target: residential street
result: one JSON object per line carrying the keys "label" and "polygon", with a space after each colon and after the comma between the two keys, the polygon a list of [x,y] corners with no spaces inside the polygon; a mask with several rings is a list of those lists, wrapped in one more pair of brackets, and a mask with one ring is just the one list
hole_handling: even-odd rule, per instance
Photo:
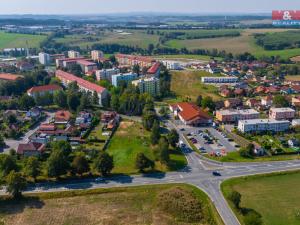
{"label": "residential street", "polygon": [[[188,143],[184,138],[182,133],[177,129],[180,134],[180,139],[187,145],[182,150],[186,156],[188,163],[187,167],[180,171],[163,174],[158,174],[130,176],[121,176],[104,179],[103,181],[99,181],[92,179],[66,183],[55,183],[39,184],[33,187],[28,187],[27,193],[33,193],[48,192],[72,190],[87,189],[132,186],[155,184],[174,183],[187,183],[193,185],[206,192],[215,205],[221,217],[227,225],[239,225],[240,223],[222,195],[220,188],[220,184],[225,180],[230,178],[250,175],[292,170],[300,169],[300,161],[295,160],[293,161],[271,162],[257,163],[221,163],[206,159],[192,150]],[[169,129],[176,128],[174,124],[166,120],[166,124]],[[216,171],[220,172],[221,176],[213,176],[211,172]],[[4,194],[6,193],[2,190],[0,194]]]}

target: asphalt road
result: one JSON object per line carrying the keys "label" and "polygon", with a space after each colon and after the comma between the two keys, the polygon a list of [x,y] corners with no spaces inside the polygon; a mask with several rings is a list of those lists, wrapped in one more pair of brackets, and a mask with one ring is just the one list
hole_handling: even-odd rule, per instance
{"label": "asphalt road", "polygon": [[[220,185],[223,181],[230,178],[250,175],[292,170],[300,169],[300,161],[296,160],[292,161],[273,162],[251,163],[221,163],[206,159],[201,156],[192,150],[188,143],[184,138],[182,133],[178,130],[180,137],[186,145],[186,147],[182,149],[187,159],[188,163],[187,167],[180,171],[167,173],[131,176],[121,176],[108,178],[98,181],[95,179],[84,180],[65,183],[55,183],[39,184],[28,188],[27,193],[54,192],[61,191],[87,189],[132,186],[172,183],[187,183],[195,186],[207,193],[207,194],[213,202],[222,219],[226,225],[240,225],[239,221],[228,205],[221,192]],[[166,124],[169,129],[178,128],[169,121],[166,121]],[[222,175],[217,177],[212,175],[212,171],[218,171]],[[0,193],[2,195],[6,194],[3,189]]]}

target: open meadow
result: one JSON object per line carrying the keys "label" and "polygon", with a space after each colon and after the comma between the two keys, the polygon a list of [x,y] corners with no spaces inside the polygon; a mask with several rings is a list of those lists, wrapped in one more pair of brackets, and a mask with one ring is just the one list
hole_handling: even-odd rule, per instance
{"label": "open meadow", "polygon": [[[7,225],[81,225],[118,225],[122,224],[141,225],[151,224],[164,225],[221,225],[223,224],[218,214],[209,198],[200,190],[188,185],[180,184],[172,185],[156,185],[139,187],[121,188],[100,189],[54,193],[47,193],[28,196],[20,202],[9,200],[1,199],[0,204],[0,224]],[[175,200],[185,208],[178,208],[176,213],[165,210],[161,208],[160,203],[169,200],[161,197],[161,193],[170,190],[179,190],[185,197],[185,198]],[[191,210],[189,204],[185,204],[189,201],[193,201],[201,206],[199,211]],[[193,222],[188,221],[184,218],[185,214],[180,210],[186,208],[187,215],[195,218]]]}
{"label": "open meadow", "polygon": [[[222,189],[226,197],[233,190],[238,192],[242,195],[240,207],[244,209],[254,210],[262,216],[262,221],[264,225],[300,225],[300,193],[297,188],[300,184],[300,172],[292,172],[288,173],[256,176],[243,178],[238,178],[226,181],[222,185]],[[243,225],[245,224],[244,219],[245,217],[234,208],[232,202],[229,201],[242,224]]]}

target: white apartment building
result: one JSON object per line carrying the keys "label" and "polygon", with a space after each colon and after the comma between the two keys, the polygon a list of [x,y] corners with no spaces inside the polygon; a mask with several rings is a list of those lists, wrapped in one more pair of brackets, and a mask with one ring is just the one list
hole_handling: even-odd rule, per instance
{"label": "white apartment building", "polygon": [[80,53],[76,51],[70,50],[72,51],[68,51],[68,58],[79,58],[80,57]]}
{"label": "white apartment building", "polygon": [[92,52],[91,50],[91,56],[92,60],[96,61],[100,58],[103,58],[104,57],[104,53],[101,51],[97,50],[93,50]]}
{"label": "white apartment building", "polygon": [[49,54],[42,52],[40,53],[39,54],[39,62],[43,65],[49,65],[51,62],[51,58],[50,54]]}
{"label": "white apartment building", "polygon": [[96,73],[96,78],[98,81],[103,80],[107,80],[111,82],[112,82],[112,75],[120,74],[120,70],[117,68],[113,68],[111,69],[107,69],[97,70]]}
{"label": "white apartment building", "polygon": [[168,70],[178,70],[182,69],[182,68],[181,64],[177,61],[173,61],[165,60],[161,62],[164,64],[162,65],[165,65]]}
{"label": "white apartment building", "polygon": [[227,77],[202,77],[202,83],[209,83],[220,84],[218,83],[222,84],[231,83],[236,83],[238,82],[238,78],[236,77],[229,77],[225,76]]}
{"label": "white apartment building", "polygon": [[238,130],[239,130],[244,133],[255,132],[262,132],[266,131],[279,132],[283,132],[289,129],[290,123],[289,121],[285,120],[264,119],[263,119],[255,119],[251,120],[240,120],[238,124]]}
{"label": "white apartment building", "polygon": [[150,78],[146,78],[137,80],[132,82],[133,85],[138,87],[140,91],[140,93],[148,93],[153,96],[161,95],[160,94],[160,80],[158,78],[152,77]]}
{"label": "white apartment building", "polygon": [[121,81],[123,81],[127,83],[127,84],[132,81],[138,78],[138,75],[134,73],[125,73],[127,74],[122,74],[112,75],[112,82],[111,82],[113,86],[118,87]]}
{"label": "white apartment building", "polygon": [[269,117],[270,119],[281,120],[290,120],[294,118],[295,116],[295,110],[291,108],[271,108],[269,112]]}
{"label": "white apartment building", "polygon": [[240,121],[238,120],[243,120],[258,119],[260,114],[259,112],[253,109],[238,110],[234,109],[228,109],[224,110],[220,110],[216,111],[216,117],[218,121],[225,123],[232,123]]}

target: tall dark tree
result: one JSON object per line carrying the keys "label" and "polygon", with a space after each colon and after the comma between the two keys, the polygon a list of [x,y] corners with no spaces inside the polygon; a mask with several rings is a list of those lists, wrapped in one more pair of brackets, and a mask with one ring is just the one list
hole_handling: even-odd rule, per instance
{"label": "tall dark tree", "polygon": [[32,156],[32,157],[27,158],[24,164],[23,171],[24,175],[31,177],[35,180],[36,180],[36,178],[40,173],[40,162],[37,158]]}
{"label": "tall dark tree", "polygon": [[114,166],[113,161],[113,157],[106,153],[107,152],[102,152],[94,159],[93,164],[93,168],[103,176],[107,176],[112,170]]}
{"label": "tall dark tree", "polygon": [[31,97],[26,94],[24,94],[19,100],[19,105],[21,109],[28,110],[34,106],[35,106],[35,100]]}
{"label": "tall dark tree", "polygon": [[46,168],[47,173],[49,177],[54,177],[58,178],[58,177],[67,173],[67,169],[69,168],[69,162],[63,151],[54,149],[56,150],[52,150],[52,151],[49,158],[47,159]]}
{"label": "tall dark tree", "polygon": [[54,104],[55,104],[62,108],[67,108],[68,105],[67,100],[67,94],[63,91],[61,90],[55,93],[54,94]]}
{"label": "tall dark tree", "polygon": [[22,195],[22,191],[26,189],[27,184],[25,178],[21,175],[22,174],[14,171],[11,171],[6,178],[7,191],[14,197],[12,198],[19,199]]}
{"label": "tall dark tree", "polygon": [[169,144],[166,138],[165,137],[161,137],[163,138],[160,138],[158,145],[155,150],[155,154],[157,159],[158,160],[162,163],[168,164],[170,160],[169,153]]}
{"label": "tall dark tree", "polygon": [[139,64],[135,64],[132,69],[132,72],[138,74],[140,74],[140,68]]}
{"label": "tall dark tree", "polygon": [[145,156],[144,153],[139,153],[136,158],[136,163],[135,161],[136,167],[140,172],[144,172],[144,170],[149,168],[154,169],[154,164],[155,166],[154,162]]}
{"label": "tall dark tree", "polygon": [[2,177],[4,177],[8,175],[12,170],[17,170],[17,166],[16,162],[15,157],[14,157],[10,155],[4,154],[0,154],[0,170]]}
{"label": "tall dark tree", "polygon": [[209,96],[206,97],[205,96],[201,102],[202,109],[203,107],[204,109],[207,108],[211,111],[213,111],[215,109],[215,105],[211,97]]}
{"label": "tall dark tree", "polygon": [[80,175],[82,175],[84,173],[89,171],[89,165],[87,159],[82,155],[77,155],[79,156],[75,156],[73,160],[71,165],[74,172]]}
{"label": "tall dark tree", "polygon": [[196,105],[200,107],[202,106],[202,99],[203,99],[201,95],[199,95],[196,100]]}
{"label": "tall dark tree", "polygon": [[174,129],[173,128],[170,132],[169,134],[168,132],[167,138],[169,143],[172,147],[176,147],[176,146],[179,141],[179,136],[178,132]]}
{"label": "tall dark tree", "polygon": [[160,131],[160,127],[158,121],[155,121],[153,124],[151,131],[150,139],[152,144],[154,145],[158,144],[159,140],[161,136]]}
{"label": "tall dark tree", "polygon": [[99,104],[99,99],[98,95],[96,91],[93,92],[92,100],[92,104],[97,105]]}
{"label": "tall dark tree", "polygon": [[67,100],[68,106],[71,111],[76,112],[78,107],[79,107],[80,103],[80,100],[78,94],[73,93],[69,93],[68,96]]}
{"label": "tall dark tree", "polygon": [[232,201],[232,202],[238,210],[240,207],[241,198],[241,194],[240,193],[236,191],[232,191],[229,195],[228,198],[229,196],[230,201]]}

